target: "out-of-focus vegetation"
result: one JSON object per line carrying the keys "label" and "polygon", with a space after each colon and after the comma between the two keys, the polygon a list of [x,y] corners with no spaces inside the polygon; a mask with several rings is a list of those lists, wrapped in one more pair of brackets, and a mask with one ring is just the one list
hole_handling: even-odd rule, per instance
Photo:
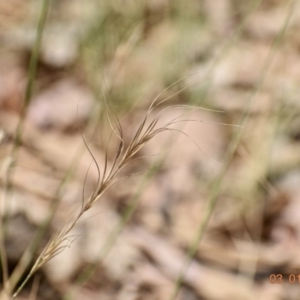
{"label": "out-of-focus vegetation", "polygon": [[[164,110],[158,125],[166,124],[172,120],[191,120],[175,124],[176,131],[159,134],[136,155],[133,162],[118,175],[126,178],[114,185],[82,217],[71,233],[70,245],[36,272],[21,291],[17,299],[63,299],[141,299],[209,299],[214,300],[241,299],[299,299],[300,249],[299,231],[300,191],[300,102],[299,97],[300,75],[299,61],[300,57],[300,1],[261,0],[244,1],[174,0],[117,0],[113,1],[79,0],[42,1],[0,0],[0,170],[1,218],[0,243],[2,300],[6,291],[15,290],[25,279],[30,269],[45,246],[61,227],[74,217],[74,213],[95,189],[99,174],[89,151],[93,154],[103,175],[107,153],[107,166],[112,166],[119,144],[118,138],[111,134],[110,122],[116,117],[122,126],[125,146],[129,145],[153,100],[161,104],[148,114],[151,120]],[[37,43],[36,36],[43,1],[50,3],[39,52],[32,93],[28,107],[24,107],[30,74],[29,63]],[[106,102],[115,117],[107,118]],[[184,106],[192,105],[200,109],[188,110]],[[21,129],[18,141],[18,125]]]}

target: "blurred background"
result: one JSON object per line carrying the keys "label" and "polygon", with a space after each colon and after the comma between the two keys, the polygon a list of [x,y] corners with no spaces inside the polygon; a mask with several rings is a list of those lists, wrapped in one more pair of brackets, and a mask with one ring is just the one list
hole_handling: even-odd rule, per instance
{"label": "blurred background", "polygon": [[[291,300],[300,298],[300,25],[300,1],[262,0],[224,0],[220,1],[200,0],[84,0],[49,1],[49,9],[41,44],[30,102],[24,107],[30,58],[33,52],[43,1],[0,0],[0,177],[1,215],[8,274],[12,274],[26,249],[35,241],[36,247],[31,248],[32,263],[55,232],[68,221],[83,199],[92,193],[98,180],[97,170],[90,155],[81,133],[103,172],[106,151],[111,164],[117,150],[117,138],[106,147],[111,132],[104,105],[105,99],[122,124],[126,145],[130,142],[153,100],[164,101],[150,113],[150,120],[170,105],[190,105],[206,108],[196,110],[182,118],[196,121],[178,123],[176,128],[186,134],[166,133],[158,135],[145,146],[119,177],[128,177],[111,187],[82,218],[71,233],[76,238],[68,248],[42,267],[23,289],[17,299],[70,299],[159,300],[172,299],[197,300],[257,299]],[[161,125],[187,113],[184,108],[178,107],[162,113]],[[16,280],[22,282],[29,269],[29,262]],[[184,269],[184,275],[175,298],[176,281]],[[46,219],[51,222],[46,231],[42,231]],[[236,148],[231,158],[227,153],[235,144]],[[16,144],[18,123],[22,131]],[[6,277],[1,274],[1,288]],[[220,188],[216,183],[220,178],[222,182]],[[204,233],[199,242],[201,229]]]}

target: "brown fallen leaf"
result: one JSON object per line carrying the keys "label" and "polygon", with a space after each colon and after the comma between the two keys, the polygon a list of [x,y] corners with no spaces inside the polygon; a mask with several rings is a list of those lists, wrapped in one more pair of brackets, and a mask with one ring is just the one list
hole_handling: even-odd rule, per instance
{"label": "brown fallen leaf", "polygon": [[[258,299],[258,292],[255,286],[249,285],[249,281],[245,278],[201,265],[195,261],[193,261],[187,271],[183,280],[183,282],[189,286],[200,296],[216,300],[237,299]],[[187,261],[184,254],[166,241],[143,230],[140,229],[136,229],[131,231],[129,236],[131,243],[145,252],[154,260],[161,272],[175,282]]]}

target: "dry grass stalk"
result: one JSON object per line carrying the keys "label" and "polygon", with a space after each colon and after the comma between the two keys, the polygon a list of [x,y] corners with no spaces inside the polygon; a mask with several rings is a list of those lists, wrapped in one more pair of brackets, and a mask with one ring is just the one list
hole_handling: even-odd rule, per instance
{"label": "dry grass stalk", "polygon": [[[144,146],[148,142],[154,138],[157,134],[168,131],[180,133],[190,138],[188,135],[178,128],[172,128],[171,126],[178,123],[190,121],[197,122],[206,122],[201,120],[182,119],[182,117],[190,112],[201,109],[210,111],[219,112],[215,110],[186,105],[173,105],[165,107],[154,117],[150,123],[148,122],[151,112],[157,107],[170,98],[170,97],[160,101],[157,100],[164,91],[162,91],[152,102],[148,109],[146,114],[129,144],[125,148],[123,129],[119,120],[111,111],[105,99],[106,115],[112,131],[109,139],[108,144],[113,134],[118,138],[119,144],[111,166],[108,166],[108,151],[106,151],[104,166],[102,173],[98,164],[82,135],[82,138],[97,168],[98,178],[96,186],[93,193],[85,200],[84,189],[88,173],[88,170],[83,187],[82,200],[81,206],[74,219],[63,226],[53,237],[46,246],[37,259],[26,279],[19,288],[13,297],[16,297],[32,275],[47,262],[60,253],[73,242],[76,237],[69,234],[85,212],[92,208],[94,204],[103,194],[110,187],[122,179],[115,180],[119,173],[134,160],[142,157],[135,158],[135,156]],[[162,115],[167,111],[176,108],[183,108],[187,109],[187,113],[182,114],[161,126],[157,126]],[[201,152],[204,153],[199,146],[191,139]],[[229,124],[216,123],[222,125],[227,125]]]}

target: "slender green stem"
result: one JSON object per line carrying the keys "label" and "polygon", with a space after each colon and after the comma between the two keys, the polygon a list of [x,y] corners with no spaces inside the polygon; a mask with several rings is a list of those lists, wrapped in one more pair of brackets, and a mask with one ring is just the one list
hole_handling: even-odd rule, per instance
{"label": "slender green stem", "polygon": [[[143,190],[148,183],[148,181],[160,170],[156,166],[161,164],[165,157],[158,162],[154,162],[151,168],[147,173],[138,188],[136,193],[132,198],[121,219],[119,223],[109,236],[105,244],[104,249],[99,256],[99,260],[103,260],[107,256],[109,252],[112,248],[122,230],[133,214],[139,204],[140,196]],[[206,75],[204,80],[209,79],[215,67],[219,62],[226,54],[227,52],[236,41],[240,35],[245,25],[248,18],[256,9],[260,4],[262,0],[256,0],[252,8],[247,15],[243,20],[235,31],[233,35],[224,43],[220,51],[219,55],[217,55],[210,67]],[[95,271],[97,267],[96,263],[86,268],[76,281],[76,283],[81,285],[85,283],[92,275]],[[72,299],[72,294],[74,290],[69,292],[65,295],[64,300],[68,300]],[[202,100],[204,100],[208,93],[208,88],[204,96],[203,94]]]}
{"label": "slender green stem", "polygon": [[200,223],[194,240],[189,248],[187,255],[189,262],[185,265],[184,265],[178,277],[170,298],[170,300],[175,300],[182,285],[186,274],[194,256],[195,256],[202,238],[207,227],[209,220],[216,205],[220,192],[224,176],[225,176],[241,139],[243,133],[243,129],[245,126],[249,117],[251,108],[253,104],[255,97],[262,87],[271,64],[272,64],[276,50],[284,35],[295,6],[296,0],[289,3],[289,9],[283,25],[280,31],[275,38],[270,50],[269,54],[262,68],[261,76],[258,85],[251,95],[250,95],[241,120],[242,129],[239,130],[235,135],[228,149],[225,157],[225,161],[220,172],[215,181],[212,190],[210,197],[208,200],[207,207],[201,223]]}
{"label": "slender green stem", "polygon": [[48,10],[49,6],[49,0],[43,0],[42,4],[38,23],[37,28],[36,38],[34,44],[32,53],[29,64],[28,75],[28,79],[25,92],[23,106],[21,110],[20,119],[17,128],[12,150],[9,158],[9,162],[6,173],[6,179],[2,201],[3,205],[3,214],[2,212],[3,219],[1,219],[0,232],[0,243],[1,247],[0,250],[1,262],[3,273],[3,277],[5,284],[5,288],[4,288],[7,293],[11,293],[11,287],[9,286],[8,275],[7,261],[6,256],[4,245],[5,233],[5,224],[7,223],[7,219],[9,215],[9,203],[8,199],[11,191],[11,180],[13,173],[13,168],[16,162],[19,148],[21,143],[22,136],[24,123],[28,106],[30,102],[32,97],[32,93],[34,85],[34,81],[36,76],[37,67],[43,33],[47,17]]}

